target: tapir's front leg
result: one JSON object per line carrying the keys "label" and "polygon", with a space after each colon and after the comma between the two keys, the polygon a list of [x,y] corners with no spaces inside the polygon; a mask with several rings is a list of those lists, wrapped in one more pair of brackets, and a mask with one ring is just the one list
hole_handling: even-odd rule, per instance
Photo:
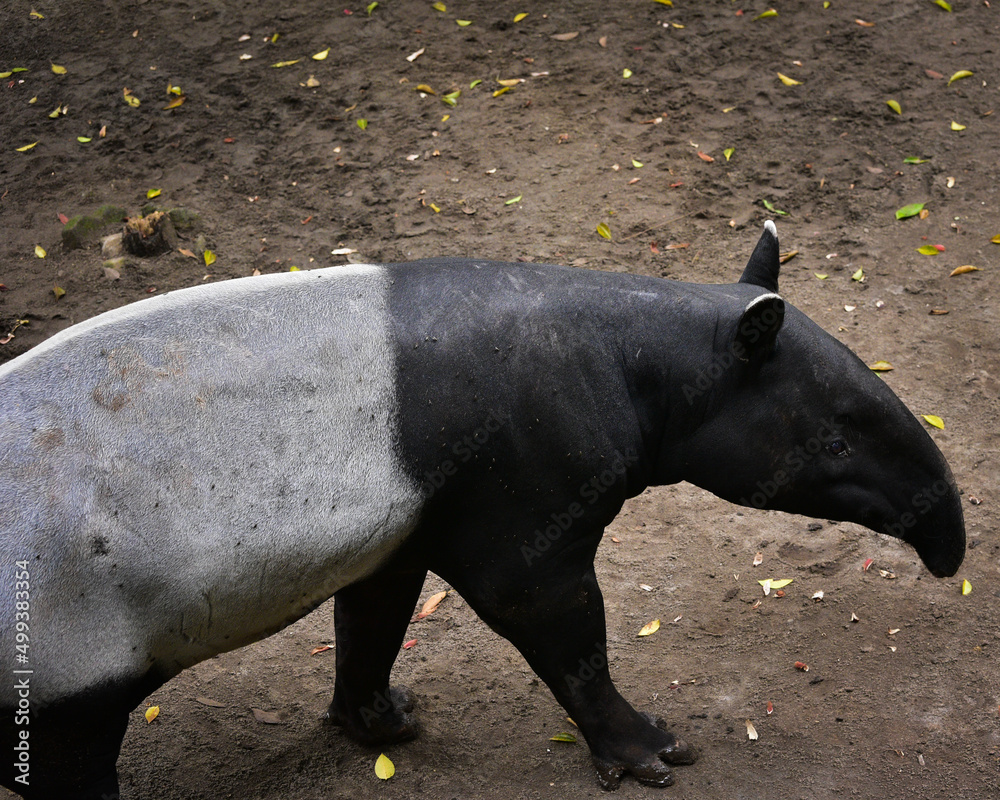
{"label": "tapir's front leg", "polygon": [[433,567],[454,585],[480,617],[516,646],[536,673],[544,680],[587,739],[602,787],[614,790],[626,773],[649,785],[666,786],[674,782],[669,765],[691,764],[697,756],[691,747],[662,728],[662,723],[637,712],[617,691],[610,677],[606,653],[606,632],[603,600],[593,567],[594,549],[585,541],[578,541],[557,552],[544,553],[531,563],[514,554],[454,571]]}
{"label": "tapir's front leg", "polygon": [[389,688],[390,673],[426,575],[426,569],[402,569],[389,566],[360,582],[351,585],[335,593],[336,671],[335,693],[328,714],[331,721],[344,726],[351,737],[364,744],[387,744],[415,738],[417,726],[411,715],[412,703],[407,690],[399,687]]}

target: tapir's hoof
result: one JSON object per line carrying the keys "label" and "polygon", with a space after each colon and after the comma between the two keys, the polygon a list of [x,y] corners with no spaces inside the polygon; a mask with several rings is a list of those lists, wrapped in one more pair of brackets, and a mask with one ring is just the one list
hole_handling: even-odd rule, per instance
{"label": "tapir's hoof", "polygon": [[666,723],[661,719],[648,714],[642,714],[644,718],[660,732],[656,749],[649,749],[645,746],[634,744],[624,747],[625,756],[613,759],[606,759],[595,756],[594,761],[599,781],[603,789],[611,791],[618,788],[622,779],[626,774],[631,775],[639,782],[651,786],[663,787],[672,785],[674,781],[673,775],[669,765],[678,766],[693,764],[697,759],[697,753],[690,745],[666,731]]}
{"label": "tapir's hoof", "polygon": [[331,723],[342,726],[351,738],[363,745],[380,746],[406,741],[415,738],[418,734],[418,725],[412,714],[415,704],[414,697],[407,687],[399,686],[388,689],[388,704],[381,697],[370,705],[350,710],[343,708],[336,696],[326,716]]}

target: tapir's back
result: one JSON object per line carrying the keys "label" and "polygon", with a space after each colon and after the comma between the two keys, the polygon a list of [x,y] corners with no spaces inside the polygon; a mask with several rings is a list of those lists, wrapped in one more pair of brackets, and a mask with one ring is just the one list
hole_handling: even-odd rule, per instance
{"label": "tapir's back", "polygon": [[[62,687],[101,672],[99,663],[88,669],[87,653],[119,652],[128,642],[145,641],[147,652],[119,653],[130,671],[156,662],[168,672],[278,629],[378,562],[412,528],[420,501],[415,485],[403,475],[395,455],[394,352],[387,310],[388,278],[383,267],[359,266],[301,274],[266,276],[180,291],[113,311],[65,331],[0,369],[0,551],[6,564],[27,560],[32,577],[31,626],[38,664]],[[3,604],[2,647],[13,634],[12,603]]]}

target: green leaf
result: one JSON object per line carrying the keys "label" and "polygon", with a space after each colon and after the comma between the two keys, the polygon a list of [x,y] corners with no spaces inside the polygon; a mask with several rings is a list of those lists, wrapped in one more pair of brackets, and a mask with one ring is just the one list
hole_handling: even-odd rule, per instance
{"label": "green leaf", "polygon": [[606,239],[610,241],[612,238],[610,228],[607,224],[602,222],[597,225],[596,230],[599,235]]}
{"label": "green leaf", "polygon": [[216,260],[216,256],[214,252],[206,249],[203,253],[204,262],[207,267],[210,267]]}
{"label": "green leaf", "polygon": [[147,199],[152,199],[159,196],[161,193],[161,189],[157,188],[152,189],[148,189],[146,195]]}
{"label": "green leaf", "polygon": [[899,103],[895,100],[890,99],[886,101],[887,105],[897,114],[901,114],[901,107]]}
{"label": "green leaf", "polygon": [[366,130],[368,126],[368,120],[364,118],[360,118],[356,120],[356,125],[362,130]]}
{"label": "green leaf", "polygon": [[905,206],[899,209],[894,213],[897,220],[901,220],[918,215],[925,207],[925,203],[914,203]]}
{"label": "green leaf", "polygon": [[934,4],[938,6],[947,12],[951,12],[952,8],[950,4],[944,0],[933,0]]}
{"label": "green leaf", "polygon": [[631,77],[633,74],[632,70],[626,68],[624,69],[623,70],[623,79],[627,79]]}
{"label": "green leaf", "polygon": [[294,60],[282,61],[271,64],[272,68],[282,68],[293,65],[299,63],[300,59]]}
{"label": "green leaf", "polygon": [[930,245],[924,245],[916,249],[920,254],[930,256],[937,256],[940,252],[936,246]]}
{"label": "green leaf", "polygon": [[864,273],[863,268],[859,268],[859,269],[855,271],[852,275],[852,280],[856,282],[863,282],[864,278]]}
{"label": "green leaf", "polygon": [[456,23],[461,27],[465,27],[471,25],[473,21],[469,20],[466,20],[456,19]]}
{"label": "green leaf", "polygon": [[457,100],[461,93],[460,89],[446,94],[441,97],[442,102],[450,106],[455,107],[457,104]]}
{"label": "green leaf", "polygon": [[568,743],[577,743],[577,739],[573,734],[565,732],[561,732],[550,738],[550,741]]}
{"label": "green leaf", "polygon": [[930,159],[925,159],[913,156],[908,157],[904,158],[903,163],[908,164],[919,164],[926,163]]}
{"label": "green leaf", "polygon": [[727,162],[729,161],[732,156],[735,152],[735,148],[726,148],[723,152],[725,158]]}
{"label": "green leaf", "polygon": [[482,79],[476,79],[470,83],[470,89],[474,88],[482,83]]}
{"label": "green leaf", "polygon": [[76,140],[80,143],[88,143],[92,141],[92,137],[78,136]]}
{"label": "green leaf", "polygon": [[762,199],[762,202],[765,207],[766,208],[773,213],[781,215],[788,215],[788,212],[781,210],[777,209],[773,204],[766,199]]}
{"label": "green leaf", "polygon": [[966,78],[971,77],[975,74],[970,71],[966,70],[959,70],[952,75],[948,82],[949,87],[954,81]]}
{"label": "green leaf", "polygon": [[505,201],[505,205],[510,205],[518,203],[522,200],[522,194],[517,196],[509,199]]}
{"label": "green leaf", "polygon": [[378,7],[379,3],[377,2],[371,2],[366,8],[367,16],[371,16],[372,12]]}
{"label": "green leaf", "polygon": [[631,159],[632,166],[637,169],[643,167],[643,163],[633,158],[634,159]]}
{"label": "green leaf", "polygon": [[777,17],[778,13],[775,9],[771,8],[763,12],[756,17],[753,18],[754,21],[764,18]]}

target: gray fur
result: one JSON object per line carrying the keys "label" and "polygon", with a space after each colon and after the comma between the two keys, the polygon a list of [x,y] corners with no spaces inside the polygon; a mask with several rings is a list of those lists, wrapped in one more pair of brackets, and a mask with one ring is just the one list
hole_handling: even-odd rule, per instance
{"label": "gray fur", "polygon": [[[111,679],[132,679],[152,668],[167,676],[216,653],[248,643],[276,631],[378,565],[414,527],[421,503],[417,486],[403,474],[396,451],[395,367],[387,307],[388,278],[383,267],[363,265],[245,279],[175,292],[104,314],[54,337],[0,370],[0,503],[3,564],[30,561],[33,701],[45,702]],[[12,607],[0,608],[0,647],[13,652]],[[51,381],[53,369],[68,379]]]}

